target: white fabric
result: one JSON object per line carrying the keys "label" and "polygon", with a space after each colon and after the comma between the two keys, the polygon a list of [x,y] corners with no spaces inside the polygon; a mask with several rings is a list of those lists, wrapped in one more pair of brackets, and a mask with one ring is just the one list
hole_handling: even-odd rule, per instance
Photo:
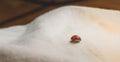
{"label": "white fabric", "polygon": [[[37,18],[32,22],[26,25],[21,26],[17,26],[1,29],[0,30],[0,62],[120,62],[120,12],[115,10],[111,10],[95,8],[78,6],[66,6],[51,11],[47,13],[42,15]],[[78,35],[80,36],[82,41],[80,43],[74,44],[70,43],[70,39],[72,35]]]}

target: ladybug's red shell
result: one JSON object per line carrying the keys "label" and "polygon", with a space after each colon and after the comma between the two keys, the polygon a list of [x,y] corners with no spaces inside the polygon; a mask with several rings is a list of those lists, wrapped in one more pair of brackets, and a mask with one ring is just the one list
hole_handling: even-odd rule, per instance
{"label": "ladybug's red shell", "polygon": [[77,35],[73,35],[71,38],[71,40],[75,41],[76,40],[80,40],[80,37]]}

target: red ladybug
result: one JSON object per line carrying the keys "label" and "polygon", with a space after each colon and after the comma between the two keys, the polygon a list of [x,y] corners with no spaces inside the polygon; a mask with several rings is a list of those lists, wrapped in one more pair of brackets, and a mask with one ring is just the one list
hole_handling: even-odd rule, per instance
{"label": "red ladybug", "polygon": [[71,38],[71,43],[79,43],[81,40],[80,36],[76,35],[73,35]]}

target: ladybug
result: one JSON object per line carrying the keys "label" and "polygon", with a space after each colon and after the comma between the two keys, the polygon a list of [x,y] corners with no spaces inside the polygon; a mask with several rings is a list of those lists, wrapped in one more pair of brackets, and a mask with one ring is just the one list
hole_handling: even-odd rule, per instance
{"label": "ladybug", "polygon": [[69,42],[74,43],[79,43],[81,40],[80,36],[76,35],[74,35],[71,37],[71,41]]}

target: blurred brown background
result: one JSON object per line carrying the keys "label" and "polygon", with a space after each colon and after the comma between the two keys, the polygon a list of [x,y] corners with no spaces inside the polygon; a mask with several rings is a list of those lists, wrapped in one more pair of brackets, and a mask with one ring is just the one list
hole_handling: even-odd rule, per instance
{"label": "blurred brown background", "polygon": [[17,25],[22,25],[26,24],[30,22],[36,17],[55,8],[62,6],[69,5],[73,5],[84,6],[95,7],[104,8],[111,9],[120,10],[120,0],[0,0],[0,28],[12,26]]}

